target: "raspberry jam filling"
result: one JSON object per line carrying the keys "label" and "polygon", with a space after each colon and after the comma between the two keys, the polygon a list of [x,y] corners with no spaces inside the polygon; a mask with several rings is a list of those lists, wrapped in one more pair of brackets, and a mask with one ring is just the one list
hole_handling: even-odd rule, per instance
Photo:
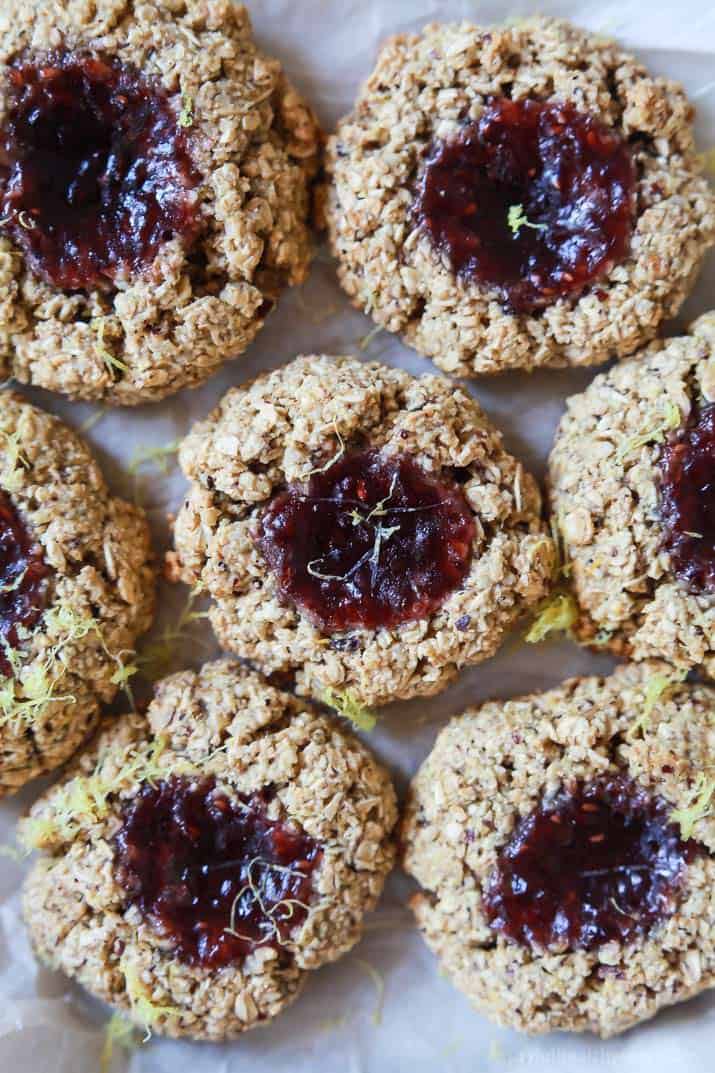
{"label": "raspberry jam filling", "polygon": [[661,472],[660,504],[664,533],[664,546],[670,557],[671,570],[695,592],[715,592],[715,403],[694,411],[689,421],[664,448],[660,464]]}
{"label": "raspberry jam filling", "polygon": [[468,123],[454,139],[433,145],[416,204],[417,215],[435,247],[447,256],[455,272],[466,279],[496,289],[507,311],[530,313],[560,298],[576,294],[605,274],[627,254],[632,226],[635,173],[630,151],[623,139],[592,116],[579,112],[571,104],[491,98],[478,122]]}
{"label": "raspberry jam filling", "polygon": [[11,668],[6,649],[16,647],[21,640],[19,630],[32,628],[39,620],[47,603],[48,593],[47,580],[52,571],[45,561],[41,547],[24,524],[7,493],[0,489],[0,672],[6,676],[11,675]]}
{"label": "raspberry jam filling", "polygon": [[299,606],[322,630],[334,631],[357,628],[389,627],[429,616],[463,580],[469,569],[475,532],[474,519],[459,485],[443,478],[436,480],[406,456],[387,456],[373,450],[359,450],[340,457],[324,471],[313,473],[307,485],[292,484],[274,498],[260,517],[257,544],[277,577],[282,595]]}
{"label": "raspberry jam filling", "polygon": [[41,59],[22,59],[9,68],[9,108],[0,132],[0,215],[4,231],[23,251],[32,270],[63,291],[107,286],[120,277],[140,272],[152,262],[161,244],[177,236],[189,243],[198,231],[195,189],[198,181],[176,113],[163,89],[144,80],[134,68],[102,55],[56,51]]}
{"label": "raspberry jam filling", "polygon": [[243,958],[259,946],[280,946],[305,921],[313,894],[312,875],[323,854],[317,843],[300,829],[268,818],[269,791],[229,799],[210,777],[197,782],[184,777],[174,776],[155,785],[146,784],[124,810],[123,823],[115,842],[116,875],[129,900],[162,936],[172,941],[178,956],[187,963],[215,968]]}
{"label": "raspberry jam filling", "polygon": [[669,821],[670,807],[661,798],[651,796],[624,776],[606,776],[559,792],[545,800],[518,824],[511,838],[499,854],[497,865],[488,881],[484,904],[491,928],[522,944],[546,948],[591,949],[610,941],[625,944],[643,935],[675,910],[687,863],[697,854],[698,843],[681,841],[678,827]]}

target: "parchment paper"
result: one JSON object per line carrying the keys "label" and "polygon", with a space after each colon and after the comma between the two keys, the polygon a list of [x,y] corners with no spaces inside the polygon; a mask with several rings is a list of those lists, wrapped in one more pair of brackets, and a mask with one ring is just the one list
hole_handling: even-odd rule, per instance
{"label": "parchment paper", "polygon": [[[655,1021],[608,1043],[558,1034],[535,1041],[495,1027],[478,1015],[438,972],[436,964],[412,926],[405,902],[412,888],[398,872],[390,880],[380,908],[369,918],[365,938],[355,951],[335,965],[312,974],[301,998],[269,1028],[228,1046],[179,1044],[153,1040],[127,1055],[116,1052],[111,1070],[144,1073],[471,1073],[528,1069],[558,1073],[585,1073],[614,1067],[625,1073],[694,1073],[712,1069],[715,1046],[715,995],[702,997],[659,1016]],[[416,28],[429,19],[467,17],[485,24],[539,10],[567,16],[587,27],[621,38],[656,72],[682,80],[697,105],[700,148],[710,148],[715,141],[715,9],[707,2],[654,3],[648,2],[506,4],[411,0],[256,0],[251,9],[262,46],[279,57],[318,110],[327,130],[350,107],[358,85],[371,68],[379,41],[389,34]],[[173,442],[216,403],[227,387],[287,361],[300,352],[356,353],[422,373],[431,365],[383,332],[362,353],[357,347],[372,325],[341,296],[328,255],[322,250],[306,285],[286,296],[249,352],[196,392],[185,392],[158,406],[102,413],[97,407],[69,403],[41,391],[26,394],[78,428],[100,416],[87,434],[116,493],[141,496],[149,511],[159,555],[169,545],[167,514],[180,500],[184,483],[170,458],[167,474],[148,462],[135,477],[128,471],[137,451]],[[0,856],[0,1073],[98,1073],[107,1012],[78,988],[34,963],[20,923],[18,890],[25,864]],[[508,696],[553,686],[569,675],[606,671],[611,664],[565,641],[530,647],[522,642],[520,629],[494,660],[468,672],[440,698],[384,708],[369,743],[393,771],[401,793],[447,718],[471,703],[493,696]],[[510,375],[470,386],[503,431],[509,448],[541,477],[564,399],[590,382],[593,371]],[[672,334],[696,314],[714,305],[715,263],[712,257]],[[12,843],[14,823],[41,789],[38,783],[0,805],[0,843]],[[176,653],[175,670],[217,653],[206,626],[197,628],[197,642]],[[158,630],[175,619],[187,593],[163,587]]]}

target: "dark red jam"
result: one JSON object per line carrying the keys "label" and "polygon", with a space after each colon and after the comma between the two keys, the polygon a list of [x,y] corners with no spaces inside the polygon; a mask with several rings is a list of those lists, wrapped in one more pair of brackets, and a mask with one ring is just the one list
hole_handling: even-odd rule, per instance
{"label": "dark red jam", "polygon": [[661,463],[660,509],[664,530],[664,546],[669,555],[671,570],[695,592],[715,592],[715,405],[708,405],[693,412],[691,419],[664,448]]}
{"label": "dark red jam", "polygon": [[623,139],[592,116],[578,112],[572,104],[492,98],[478,122],[468,123],[454,139],[433,145],[415,209],[434,245],[447,256],[457,274],[495,289],[509,312],[531,312],[558,299],[576,294],[610,270],[627,252],[632,226],[635,173],[630,151]]}
{"label": "dark red jam", "polygon": [[155,785],[146,784],[124,810],[123,823],[115,842],[116,874],[130,901],[162,936],[172,941],[178,957],[188,963],[217,968],[244,957],[258,946],[281,946],[306,917],[313,894],[312,875],[323,854],[317,843],[300,829],[268,818],[269,792],[227,798],[209,777],[198,782],[177,775]]}
{"label": "dark red jam", "polygon": [[41,546],[33,537],[19,516],[8,494],[0,489],[0,640],[0,673],[8,677],[12,671],[5,649],[17,647],[21,639],[18,631],[22,628],[29,630],[38,622],[45,608],[48,597],[48,579],[52,571],[45,561]]}
{"label": "dark red jam", "polygon": [[9,108],[0,132],[0,214],[4,231],[23,251],[33,271],[64,291],[109,286],[117,278],[141,271],[152,262],[161,244],[177,235],[189,243],[198,231],[195,189],[198,181],[174,107],[162,89],[145,81],[134,68],[102,55],[56,51],[42,58],[18,60],[9,70]]}
{"label": "dark red jam", "polygon": [[608,776],[561,791],[546,800],[520,822],[499,855],[498,862],[487,884],[485,911],[493,929],[522,944],[546,948],[591,949],[613,940],[623,945],[643,935],[674,912],[686,865],[698,850],[697,842],[682,842],[678,827],[669,821],[670,807],[661,798],[651,796],[624,776]]}
{"label": "dark red jam", "polygon": [[329,632],[358,628],[388,627],[429,616],[463,580],[469,568],[475,531],[473,516],[459,486],[448,479],[436,480],[406,456],[384,455],[373,449],[344,454],[323,472],[314,473],[306,485],[291,485],[273,499],[260,518],[257,542],[269,566],[277,576],[282,596],[298,605],[321,628]]}

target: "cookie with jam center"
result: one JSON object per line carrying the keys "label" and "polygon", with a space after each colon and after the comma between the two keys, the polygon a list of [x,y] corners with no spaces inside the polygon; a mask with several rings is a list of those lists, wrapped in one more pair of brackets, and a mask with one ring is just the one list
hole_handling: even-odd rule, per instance
{"label": "cookie with jam center", "polygon": [[154,606],[154,579],[149,528],[143,510],[111,495],[98,466],[81,438],[57,419],[10,392],[0,395],[0,796],[18,789],[32,778],[55,768],[71,756],[98,721],[100,702],[111,702],[117,691],[121,667],[130,660],[137,638],[150,627]]}
{"label": "cookie with jam center", "polygon": [[468,23],[426,25],[419,34],[400,34],[386,41],[351,113],[342,120],[328,143],[324,207],[341,283],[354,304],[449,373],[462,376],[498,373],[508,369],[589,365],[630,354],[653,337],[662,320],[676,313],[690,290],[704,254],[715,239],[715,202],[695,155],[692,125],[694,110],[679,84],[653,75],[615,43],[560,20],[537,17],[487,29]]}
{"label": "cookie with jam center", "polygon": [[320,136],[314,115],[285,78],[281,65],[256,49],[247,10],[228,1],[189,0],[183,5],[104,0],[88,5],[11,1],[0,29],[0,292],[0,374],[79,398],[129,405],[155,400],[204,381],[226,360],[240,355],[255,337],[285,286],[303,282],[310,264],[309,201]]}
{"label": "cookie with jam center", "polygon": [[405,866],[423,888],[411,901],[419,927],[447,974],[478,1010],[499,1023],[534,1035],[552,1030],[589,1031],[608,1038],[715,984],[715,894],[715,823],[711,806],[715,789],[711,717],[715,693],[704,685],[669,682],[666,663],[647,662],[622,666],[612,677],[573,679],[550,692],[482,705],[451,720],[412,783],[401,830]]}
{"label": "cookie with jam center", "polygon": [[465,666],[493,656],[513,622],[546,592],[554,561],[554,549],[540,516],[540,495],[535,481],[503,447],[500,437],[471,396],[451,382],[436,376],[416,378],[406,372],[345,357],[307,356],[226,394],[214,412],[192,430],[180,448],[180,463],[191,484],[174,526],[178,571],[187,583],[205,590],[214,600],[209,616],[221,645],[267,672],[293,674],[298,690],[349,707],[351,703],[372,704],[438,692]]}
{"label": "cookie with jam center", "polygon": [[61,782],[43,795],[20,826],[26,843],[47,852],[29,875],[24,892],[24,915],[36,954],[147,1029],[175,1037],[224,1041],[268,1022],[296,998],[309,972],[347,952],[361,937],[363,915],[376,904],[395,856],[392,832],[397,816],[395,794],[388,775],[359,741],[330,720],[233,661],[216,661],[198,671],[179,672],[160,682],[145,717],[133,714],[106,726]]}
{"label": "cookie with jam center", "polygon": [[635,659],[664,658],[682,672],[699,665],[711,676],[715,670],[715,397],[715,314],[703,314],[683,337],[664,339],[594,380],[583,393],[569,399],[549,461],[550,504],[569,565],[568,573],[580,609],[575,628],[581,639]]}

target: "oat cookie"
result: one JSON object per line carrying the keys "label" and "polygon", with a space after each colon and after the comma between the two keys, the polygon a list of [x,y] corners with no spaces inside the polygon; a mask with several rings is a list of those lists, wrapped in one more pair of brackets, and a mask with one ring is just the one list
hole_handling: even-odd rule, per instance
{"label": "oat cookie", "polygon": [[127,405],[158,399],[204,381],[227,359],[239,355],[254,338],[285,285],[303,282],[310,262],[309,183],[317,163],[319,133],[315,117],[284,76],[280,63],[257,51],[246,9],[227,0],[99,0],[95,2],[8,0],[0,18],[0,374],[77,397]]}
{"label": "oat cookie", "polygon": [[0,795],[18,789],[31,778],[57,767],[76,750],[98,719],[100,702],[109,702],[115,696],[123,665],[131,654],[138,636],[150,626],[154,603],[154,583],[148,526],[142,510],[112,496],[84,442],[60,421],[24,401],[19,395],[3,392],[0,403]]}
{"label": "oat cookie", "polygon": [[438,692],[465,666],[492,656],[515,619],[545,593],[553,563],[553,548],[540,517],[540,495],[535,481],[503,447],[500,436],[468,393],[440,376],[416,378],[404,371],[344,357],[307,356],[228,393],[208,419],[196,425],[180,449],[180,464],[192,484],[175,523],[175,545],[184,581],[207,591],[215,601],[209,615],[221,645],[267,672],[293,672],[298,692],[375,704]]}
{"label": "oat cookie", "polygon": [[133,714],[103,729],[92,748],[76,762],[64,780],[41,798],[21,827],[26,841],[49,852],[33,869],[25,887],[24,913],[37,954],[143,1025],[170,1036],[222,1040],[269,1021],[297,996],[309,971],[341,956],[359,940],[364,913],[375,906],[395,857],[391,834],[396,818],[396,800],[389,776],[351,734],[234,661],[217,661],[197,672],[185,671],[162,680],[145,717]]}
{"label": "oat cookie", "polygon": [[341,283],[355,304],[449,373],[464,376],[543,366],[586,365],[629,354],[654,336],[661,320],[676,313],[691,287],[705,251],[715,238],[715,203],[693,153],[692,108],[679,85],[654,76],[614,43],[555,19],[531,18],[488,30],[469,24],[428,24],[421,33],[394,36],[384,46],[352,112],[339,125],[328,146],[325,210]]}
{"label": "oat cookie", "polygon": [[551,691],[504,702],[491,702],[451,720],[412,783],[402,829],[405,866],[424,888],[411,902],[421,930],[452,980],[482,1012],[502,1024],[535,1034],[557,1029],[613,1035],[715,984],[715,819],[709,806],[715,790],[712,717],[715,694],[706,686],[663,682],[670,669],[662,662],[625,665],[609,678],[574,679]]}
{"label": "oat cookie", "polygon": [[685,670],[701,664],[710,676],[715,672],[715,532],[712,473],[715,444],[715,314],[704,314],[692,326],[687,336],[655,342],[633,359],[597,377],[585,392],[568,400],[549,464],[551,507],[560,531],[581,616],[576,628],[583,640],[607,646],[634,659],[663,658]]}

